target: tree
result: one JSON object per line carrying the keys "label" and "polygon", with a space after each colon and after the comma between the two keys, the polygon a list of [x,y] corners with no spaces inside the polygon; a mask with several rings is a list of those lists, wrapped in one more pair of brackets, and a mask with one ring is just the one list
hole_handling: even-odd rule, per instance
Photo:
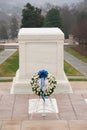
{"label": "tree", "polygon": [[62,22],[59,11],[57,8],[54,8],[50,9],[47,13],[46,18],[45,16],[44,26],[47,27],[58,27],[62,29],[63,27],[62,26]]}
{"label": "tree", "polygon": [[44,18],[41,14],[41,9],[35,7],[28,3],[27,3],[25,7],[22,11],[22,22],[21,27],[25,27],[23,28],[30,27],[42,27],[43,26],[43,22]]}
{"label": "tree", "polygon": [[81,46],[87,49],[87,12],[82,11],[82,13],[81,11],[78,15],[76,28],[75,26],[73,33],[74,37],[76,40],[77,41],[78,41]]}
{"label": "tree", "polygon": [[62,18],[63,26],[63,31],[65,35],[66,40],[69,36],[72,22],[71,23],[72,18],[71,20],[71,14],[70,10],[68,6],[63,6],[60,11],[62,13],[60,13]]}
{"label": "tree", "polygon": [[77,11],[76,6],[72,5],[72,7],[67,6],[69,5],[64,5],[62,8],[61,6],[60,13],[62,19],[63,25],[63,31],[65,35],[65,38],[68,39],[69,38],[69,34],[72,34],[72,31],[75,25],[76,25],[77,19]]}
{"label": "tree", "polygon": [[18,33],[18,22],[15,16],[12,16],[10,26],[10,35],[12,39],[15,39],[17,37]]}
{"label": "tree", "polygon": [[0,38],[1,40],[5,40],[8,39],[8,35],[6,23],[4,21],[0,21]]}

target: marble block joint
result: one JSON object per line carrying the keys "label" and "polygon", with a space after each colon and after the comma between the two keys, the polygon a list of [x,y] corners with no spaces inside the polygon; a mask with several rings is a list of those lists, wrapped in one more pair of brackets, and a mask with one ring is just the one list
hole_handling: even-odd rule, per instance
{"label": "marble block joint", "polygon": [[16,75],[14,78],[11,90],[11,94],[28,94],[32,93],[31,87],[30,84],[30,80],[33,74],[38,72],[40,70],[44,69],[51,73],[55,75],[56,78],[58,83],[58,87],[55,89],[55,93],[62,93],[60,92],[67,93],[72,93],[72,90],[69,82],[65,74],[64,69],[64,47],[64,35],[62,31],[58,28],[21,28],[18,35],[19,45],[19,70],[17,70]]}

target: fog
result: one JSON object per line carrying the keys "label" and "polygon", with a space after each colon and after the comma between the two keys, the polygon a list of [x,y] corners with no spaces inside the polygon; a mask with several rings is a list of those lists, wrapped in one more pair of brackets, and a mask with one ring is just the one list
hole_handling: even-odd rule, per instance
{"label": "fog", "polygon": [[61,6],[65,4],[71,5],[73,2],[75,4],[80,2],[84,0],[22,0],[24,1],[20,0],[0,0],[0,3],[5,3],[6,4],[7,3],[12,5],[16,5],[20,6],[26,4],[28,2],[34,5],[39,6],[43,6],[47,3],[48,3]]}

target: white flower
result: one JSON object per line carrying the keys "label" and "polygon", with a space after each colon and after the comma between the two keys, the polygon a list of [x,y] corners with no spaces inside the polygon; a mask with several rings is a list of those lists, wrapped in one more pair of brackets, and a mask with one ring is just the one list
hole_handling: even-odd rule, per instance
{"label": "white flower", "polygon": [[37,91],[40,92],[40,88],[37,88]]}
{"label": "white flower", "polygon": [[[44,89],[43,89],[43,93],[46,96],[50,95],[54,90],[57,85],[57,82],[55,82],[55,77],[53,75],[49,73],[46,79],[45,79],[46,86],[44,87]],[[41,88],[40,88],[40,78],[39,78],[39,75],[37,74],[36,73],[32,76],[30,84],[31,83],[32,89],[35,92],[35,94],[39,95],[39,96],[42,94]],[[40,94],[40,95],[39,95]]]}
{"label": "white flower", "polygon": [[39,94],[37,91],[37,96]]}

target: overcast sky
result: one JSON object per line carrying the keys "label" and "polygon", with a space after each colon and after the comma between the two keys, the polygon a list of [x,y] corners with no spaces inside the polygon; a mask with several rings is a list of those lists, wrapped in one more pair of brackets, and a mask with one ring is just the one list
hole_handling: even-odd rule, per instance
{"label": "overcast sky", "polygon": [[[11,4],[13,3],[13,4],[19,4],[20,6],[21,4],[26,4],[28,2],[34,5],[37,5],[37,6],[43,6],[45,3],[50,3],[55,5],[58,5],[60,6],[66,4],[70,5],[70,4],[75,3],[75,4],[78,3],[84,0],[0,0],[0,2],[5,2],[5,3],[7,2]],[[19,4],[20,3],[20,4]]]}
{"label": "overcast sky", "polygon": [[6,4],[7,3],[13,5],[21,6],[21,5],[25,6],[24,5],[29,2],[30,3],[35,6],[39,7],[40,6],[41,7],[45,5],[43,4],[49,3],[53,5],[56,5],[61,6],[65,4],[66,4],[70,5],[74,3],[75,4],[80,2],[84,0],[0,0],[0,4],[1,2]]}
{"label": "overcast sky", "polygon": [[77,3],[82,1],[84,0],[23,0],[23,1],[32,3],[33,4],[38,6],[39,4],[41,6],[45,4],[46,3],[50,3],[56,5],[58,5],[69,4],[69,5],[73,3]]}

